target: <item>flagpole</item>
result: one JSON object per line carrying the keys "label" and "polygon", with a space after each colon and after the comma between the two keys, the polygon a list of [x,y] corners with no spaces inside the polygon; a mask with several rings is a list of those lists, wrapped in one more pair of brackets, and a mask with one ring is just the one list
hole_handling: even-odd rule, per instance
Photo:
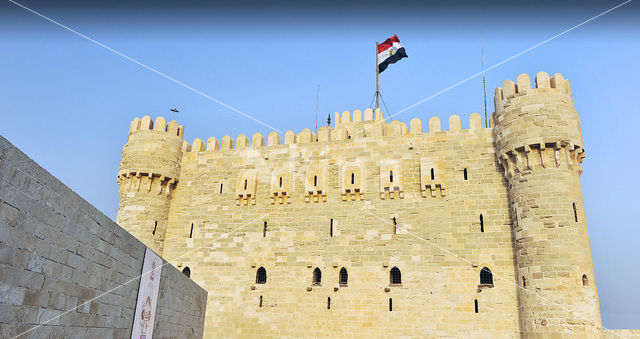
{"label": "flagpole", "polygon": [[484,57],[484,44],[483,33],[481,30],[481,44],[482,64],[483,85],[484,101],[484,106],[485,124],[485,128],[488,128],[487,112],[486,93],[486,82],[485,78]]}
{"label": "flagpole", "polygon": [[376,42],[376,66],[375,64],[376,70],[376,90],[375,94],[376,100],[376,109],[380,108],[379,107],[379,77],[378,58],[378,42]]}

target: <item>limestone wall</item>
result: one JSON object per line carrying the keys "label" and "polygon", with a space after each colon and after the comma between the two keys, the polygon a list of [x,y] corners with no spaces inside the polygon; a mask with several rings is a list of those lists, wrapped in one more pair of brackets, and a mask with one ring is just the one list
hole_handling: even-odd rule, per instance
{"label": "limestone wall", "polygon": [[[20,338],[124,338],[130,335],[133,322],[133,316],[145,248],[142,243],[101,213],[0,136],[0,337],[10,338],[43,324]],[[157,318],[154,333],[161,337],[198,338],[202,336],[205,303],[207,292],[170,265],[165,265],[162,270]]]}
{"label": "limestone wall", "polygon": [[[323,128],[316,134],[306,130],[298,134],[287,132],[281,145],[279,136],[270,135],[266,147],[262,135],[253,136],[251,148],[247,138],[240,136],[234,149],[231,137],[222,138],[222,148],[216,140],[209,139],[210,148],[197,139],[183,156],[179,183],[172,195],[164,254],[179,270],[189,266],[192,278],[209,291],[205,332],[209,337],[333,337],[350,338],[395,336],[494,337],[512,338],[520,335],[508,196],[502,172],[495,159],[491,130],[481,128],[478,114],[472,116],[471,129],[460,130],[460,118],[451,117],[449,131],[442,131],[438,118],[429,122],[429,132],[423,133],[420,120],[412,121],[410,128],[400,122],[384,123],[378,120],[351,121],[351,113],[334,128]],[[494,273],[494,286],[480,286],[479,271],[486,266]],[[401,269],[402,285],[390,285],[390,271],[394,267]],[[256,272],[262,266],[268,271],[266,284],[256,284]],[[316,267],[322,271],[322,285],[313,285],[312,275]],[[342,267],[348,271],[348,285],[342,286],[338,279]],[[373,114],[365,111],[366,119]]]}

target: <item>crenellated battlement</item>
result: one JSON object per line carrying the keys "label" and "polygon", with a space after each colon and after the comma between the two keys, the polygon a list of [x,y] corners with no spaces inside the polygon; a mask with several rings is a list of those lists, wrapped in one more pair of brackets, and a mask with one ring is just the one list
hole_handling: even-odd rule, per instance
{"label": "crenellated battlement", "polygon": [[336,112],[336,123],[334,127],[326,126],[319,128],[317,134],[306,128],[297,134],[291,130],[286,131],[283,137],[275,131],[269,133],[266,138],[260,133],[253,134],[251,140],[244,134],[240,134],[235,140],[229,135],[224,136],[220,141],[214,137],[208,138],[206,142],[199,138],[194,139],[193,143],[182,150],[190,153],[232,150],[259,149],[287,145],[297,145],[301,146],[354,141],[360,139],[380,137],[388,138],[409,137],[432,133],[458,133],[462,131],[472,132],[483,129],[481,116],[477,113],[471,114],[469,118],[469,129],[461,129],[461,118],[457,115],[453,115],[449,118],[448,129],[443,131],[439,117],[433,117],[428,120],[427,131],[423,132],[422,121],[418,118],[411,119],[409,126],[397,120],[387,123],[380,117],[379,108],[376,112],[376,119],[372,119],[375,111],[367,109],[362,120],[362,111],[356,109],[353,113],[346,111],[341,114]]}
{"label": "crenellated battlement", "polygon": [[144,116],[142,119],[136,118],[131,122],[129,131],[129,135],[133,134],[139,131],[150,130],[167,132],[169,135],[173,135],[183,137],[184,131],[184,126],[180,125],[174,120],[167,123],[164,117],[160,116],[156,118],[155,122],[148,116]]}
{"label": "crenellated battlement", "polygon": [[503,82],[503,86],[495,88],[494,97],[494,101],[496,112],[500,112],[504,106],[504,102],[516,96],[531,94],[536,94],[558,93],[565,94],[571,97],[571,89],[569,80],[565,80],[561,74],[557,73],[550,78],[547,72],[538,72],[535,78],[535,88],[533,88],[528,74],[520,74],[517,78],[515,83],[508,79]]}

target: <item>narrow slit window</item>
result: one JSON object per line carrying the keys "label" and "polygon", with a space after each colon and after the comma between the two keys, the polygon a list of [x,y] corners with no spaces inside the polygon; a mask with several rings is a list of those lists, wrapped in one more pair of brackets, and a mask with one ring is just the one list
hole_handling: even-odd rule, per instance
{"label": "narrow slit window", "polygon": [[355,184],[355,174],[353,173],[351,173],[351,184]]}
{"label": "narrow slit window", "polygon": [[578,222],[578,218],[576,204],[574,201],[573,206],[574,218],[575,222]]}
{"label": "narrow slit window", "polygon": [[331,299],[329,296],[327,299],[327,309],[331,309]]}
{"label": "narrow slit window", "polygon": [[279,187],[282,188],[283,183],[283,179],[281,176],[279,179]]}
{"label": "narrow slit window", "polygon": [[400,285],[402,282],[401,276],[401,272],[398,268],[394,266],[390,271],[390,284],[393,285]]}
{"label": "narrow slit window", "polygon": [[314,186],[317,186],[317,175],[314,175]]}
{"label": "narrow slit window", "polygon": [[480,273],[480,284],[483,285],[493,285],[493,276],[491,271],[487,267],[483,267]]}
{"label": "narrow slit window", "polygon": [[390,182],[393,182],[393,171],[390,171],[389,178],[390,176]]}
{"label": "narrow slit window", "polygon": [[583,286],[588,286],[588,279],[586,274],[583,274],[582,278],[582,282]]}
{"label": "narrow slit window", "polygon": [[267,273],[265,268],[264,267],[260,267],[257,271],[256,276],[256,284],[266,284],[267,278]]}
{"label": "narrow slit window", "polygon": [[261,295],[259,299],[259,307],[263,307],[263,296]]}
{"label": "narrow slit window", "polygon": [[430,172],[431,180],[435,180],[435,173],[434,168],[431,168]]}
{"label": "narrow slit window", "polygon": [[394,217],[392,218],[394,229],[394,234],[397,234],[397,222],[396,217]]}
{"label": "narrow slit window", "polygon": [[183,274],[189,278],[190,278],[190,273],[191,275],[190,269],[187,265],[182,271]]}
{"label": "narrow slit window", "polygon": [[334,224],[333,219],[330,219],[330,237],[333,237]]}
{"label": "narrow slit window", "polygon": [[266,237],[267,229],[267,221],[264,221],[263,230],[263,237]]}
{"label": "narrow slit window", "polygon": [[223,192],[223,183],[220,183],[220,189],[219,193],[222,194]]}
{"label": "narrow slit window", "polygon": [[339,278],[339,285],[342,286],[347,286],[348,284],[348,273],[346,269],[347,268],[342,267],[340,271]]}
{"label": "narrow slit window", "polygon": [[393,307],[393,305],[392,298],[389,298],[389,311],[392,311]]}
{"label": "narrow slit window", "polygon": [[244,188],[246,191],[247,188],[248,180],[245,179],[244,184]]}
{"label": "narrow slit window", "polygon": [[522,287],[525,288],[526,288],[526,279],[523,275],[522,277]]}
{"label": "narrow slit window", "polygon": [[479,218],[480,220],[480,226],[481,232],[484,232],[484,218],[482,214],[481,213]]}
{"label": "narrow slit window", "polygon": [[321,284],[322,276],[321,270],[317,267],[316,267],[313,272],[313,284],[315,285],[319,285]]}
{"label": "narrow slit window", "polygon": [[464,180],[468,180],[468,173],[467,168],[464,168],[463,172]]}
{"label": "narrow slit window", "polygon": [[155,221],[154,227],[152,233],[152,235],[155,235],[157,228],[157,221]]}
{"label": "narrow slit window", "polygon": [[479,313],[478,301],[476,298],[474,301],[474,307],[475,313]]}
{"label": "narrow slit window", "polygon": [[194,225],[192,222],[190,230],[189,238],[192,238],[193,234],[193,229]]}

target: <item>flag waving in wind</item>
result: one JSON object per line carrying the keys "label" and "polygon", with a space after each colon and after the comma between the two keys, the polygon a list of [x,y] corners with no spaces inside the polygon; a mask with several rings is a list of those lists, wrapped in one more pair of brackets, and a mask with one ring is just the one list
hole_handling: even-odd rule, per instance
{"label": "flag waving in wind", "polygon": [[403,46],[401,45],[397,35],[392,36],[394,37],[389,38],[382,43],[377,45],[377,50],[378,54],[377,58],[378,64],[378,73],[382,73],[389,65],[395,63],[401,59],[408,57]]}

